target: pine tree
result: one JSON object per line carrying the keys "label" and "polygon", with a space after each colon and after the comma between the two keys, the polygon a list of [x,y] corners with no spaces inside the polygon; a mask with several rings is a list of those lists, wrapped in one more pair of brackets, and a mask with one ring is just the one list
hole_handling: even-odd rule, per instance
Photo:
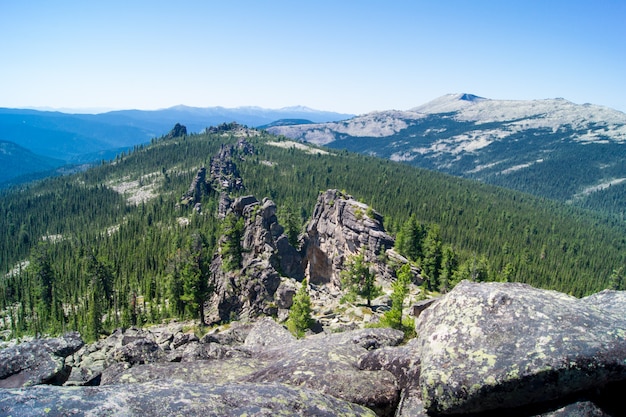
{"label": "pine tree", "polygon": [[363,247],[358,254],[350,257],[347,261],[347,268],[341,272],[342,284],[350,295],[364,297],[367,301],[367,306],[371,307],[371,300],[382,294],[382,288],[376,285],[376,279],[375,275],[371,270],[371,263],[365,261],[365,257]]}
{"label": "pine tree", "polygon": [[43,243],[39,243],[35,248],[29,268],[33,278],[34,282],[35,299],[37,300],[37,314],[40,320],[47,320],[50,315],[52,310],[53,294],[53,286],[55,279],[51,264],[49,249],[47,245]]}
{"label": "pine tree", "polygon": [[391,303],[392,301],[391,309],[384,314],[381,320],[382,324],[395,329],[403,329],[402,314],[404,306],[404,301],[407,295],[412,276],[411,271],[411,266],[407,263],[400,267],[397,272],[397,279],[392,284]]}
{"label": "pine tree", "polygon": [[229,213],[224,220],[223,227],[223,236],[224,240],[221,247],[221,251],[223,260],[222,268],[227,272],[233,271],[241,266],[242,256],[241,238],[242,238],[244,224],[242,218],[237,219],[234,213]]}
{"label": "pine tree", "polygon": [[429,291],[434,291],[439,289],[439,272],[441,268],[442,258],[442,245],[440,229],[439,225],[433,224],[429,229],[423,245],[423,254],[424,252],[422,263],[423,271],[426,277],[426,283]]}
{"label": "pine tree", "polygon": [[418,261],[423,255],[423,242],[425,234],[425,229],[423,225],[418,222],[416,216],[412,215],[402,226],[396,238],[395,247],[398,252],[412,261]]}
{"label": "pine tree", "polygon": [[624,273],[624,267],[619,268],[614,270],[613,271],[609,278],[609,282],[608,289],[615,290],[624,290],[626,289]]}
{"label": "pine tree", "polygon": [[452,287],[453,275],[458,267],[458,263],[457,256],[454,251],[450,245],[445,245],[443,248],[442,255],[441,268],[439,276],[439,292],[443,294],[447,293]]}
{"label": "pine tree", "polygon": [[293,299],[293,303],[290,309],[287,324],[288,329],[298,338],[304,337],[305,331],[311,327],[313,323],[311,315],[312,310],[311,305],[311,300],[308,291],[308,282],[304,280],[300,288],[294,296]]}
{"label": "pine tree", "polygon": [[177,299],[172,300],[177,307],[175,308],[183,308],[183,314],[188,317],[193,317],[199,319],[203,324],[204,312],[203,306],[209,292],[208,281],[208,256],[206,252],[206,241],[200,233],[193,233],[189,238],[183,251],[179,251],[178,265],[175,266],[175,275],[171,276],[170,289],[170,295],[174,295]]}
{"label": "pine tree", "polygon": [[302,223],[300,217],[296,211],[294,202],[290,200],[283,206],[283,213],[281,217],[281,222],[285,228],[285,234],[287,235],[289,243],[296,248],[298,244],[298,238],[300,233],[301,223]]}

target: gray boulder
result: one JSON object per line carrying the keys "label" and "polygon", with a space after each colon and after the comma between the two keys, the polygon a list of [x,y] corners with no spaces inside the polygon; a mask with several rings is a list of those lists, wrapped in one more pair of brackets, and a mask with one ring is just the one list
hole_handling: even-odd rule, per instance
{"label": "gray boulder", "polygon": [[67,379],[70,373],[70,368],[65,363],[65,359],[83,346],[84,342],[76,331],[57,338],[35,339],[31,341],[0,350],[0,388],[13,388],[41,384],[53,384],[60,385]]}
{"label": "gray boulder", "polygon": [[383,370],[362,370],[357,367],[360,356],[368,352],[367,348],[381,347],[386,345],[399,343],[402,339],[401,333],[388,329],[367,329],[346,334],[320,335],[289,343],[275,346],[254,354],[256,358],[269,364],[243,379],[248,382],[261,383],[277,382],[304,387],[373,409],[381,416],[392,416],[399,399],[399,393],[396,379],[390,372]]}
{"label": "gray boulder", "polygon": [[56,387],[44,386],[18,390],[0,390],[0,409],[4,415],[16,417],[56,417],[71,415],[142,417],[147,416],[166,416],[183,415],[189,417],[239,417],[244,415],[261,417],[266,416],[320,416],[327,417],[340,416],[344,417],[357,416],[376,417],[375,413],[368,409],[333,397],[298,387],[294,387],[278,384],[229,384],[223,385],[187,384],[156,382],[157,383],[134,384],[132,389],[122,389],[118,386],[80,387]]}
{"label": "gray boulder", "polygon": [[118,367],[112,367],[103,372],[102,385],[131,384],[160,381],[165,382],[195,383],[206,384],[221,384],[238,382],[265,366],[266,362],[250,358],[230,358],[218,360],[200,360],[192,362],[172,363],[156,363],[140,365],[136,365],[130,368]]}
{"label": "gray boulder", "polygon": [[464,281],[420,315],[415,324],[419,337],[412,345],[421,361],[419,382],[425,409],[432,414],[474,413],[506,407],[511,408],[560,398],[603,386],[610,382],[626,380],[626,326],[623,318],[615,316],[609,310],[590,307],[591,300],[582,300],[557,292],[537,289],[524,284],[474,283]]}
{"label": "gray boulder", "polygon": [[223,345],[233,346],[242,345],[245,341],[251,330],[255,325],[251,323],[231,322],[227,329],[221,331],[217,330],[202,336],[201,343],[217,343]]}
{"label": "gray boulder", "polygon": [[265,317],[258,320],[248,335],[244,343],[244,346],[251,349],[266,349],[272,347],[283,346],[290,343],[293,343],[296,339],[285,327],[275,322],[272,318]]}
{"label": "gray boulder", "polygon": [[165,355],[163,351],[155,341],[145,338],[139,338],[112,350],[109,354],[107,359],[110,363],[117,362],[122,362],[131,365],[155,362],[163,358]]}
{"label": "gray boulder", "polygon": [[617,318],[626,322],[626,291],[603,290],[603,291],[596,293],[580,300],[591,308],[612,313]]}

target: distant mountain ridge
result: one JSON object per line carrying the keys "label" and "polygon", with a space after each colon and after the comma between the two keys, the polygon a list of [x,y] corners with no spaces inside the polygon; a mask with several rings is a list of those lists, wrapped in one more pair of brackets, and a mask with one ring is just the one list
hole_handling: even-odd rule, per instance
{"label": "distant mountain ridge", "polygon": [[418,166],[524,191],[543,196],[590,206],[603,206],[605,210],[620,213],[626,212],[626,165],[623,160],[626,153],[626,114],[603,106],[573,103],[561,98],[540,100],[493,100],[470,94],[449,94],[407,111],[381,111],[358,116],[345,121],[317,124],[270,127],[268,131],[295,139],[406,162]]}
{"label": "distant mountain ridge", "polygon": [[[80,164],[114,157],[118,153],[137,145],[148,143],[151,139],[164,135],[177,123],[185,125],[189,132],[199,132],[210,126],[234,121],[250,126],[267,124],[280,119],[304,119],[319,123],[350,118],[354,115],[316,110],[301,106],[278,109],[267,109],[256,107],[226,108],[222,107],[196,108],[181,105],[166,109],[149,111],[141,110],[122,110],[96,114],[73,114],[51,111],[0,108],[0,140],[13,143],[35,154],[59,160],[63,163]],[[9,165],[22,165],[26,172],[41,172],[49,170],[47,164],[31,163],[32,159],[20,158],[17,154],[5,155],[0,177],[9,180],[16,177],[16,171],[8,169]]]}

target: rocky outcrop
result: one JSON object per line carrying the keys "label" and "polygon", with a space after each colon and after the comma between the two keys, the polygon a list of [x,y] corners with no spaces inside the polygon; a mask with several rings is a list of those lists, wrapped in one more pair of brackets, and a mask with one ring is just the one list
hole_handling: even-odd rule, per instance
{"label": "rocky outcrop", "polygon": [[307,224],[305,233],[301,238],[301,245],[305,264],[310,283],[315,284],[328,284],[337,288],[341,286],[339,274],[349,256],[357,254],[363,248],[366,260],[373,263],[376,273],[380,277],[389,279],[393,276],[393,272],[386,263],[380,260],[380,256],[393,247],[394,239],[385,232],[382,223],[382,216],[371,209],[367,205],[356,200],[350,196],[337,190],[328,190],[320,195],[313,212],[311,221]]}
{"label": "rocky outcrop", "polygon": [[222,145],[218,154],[211,159],[210,168],[210,175],[214,188],[223,191],[230,192],[243,189],[243,182],[238,170],[235,160],[237,157],[241,159],[254,153],[254,148],[250,143],[241,138],[235,146],[231,145]]}
{"label": "rocky outcrop", "polygon": [[350,402],[366,406],[382,416],[393,416],[399,398],[396,378],[387,370],[362,370],[357,367],[359,357],[369,350],[391,345],[395,346],[401,342],[403,337],[402,332],[386,329],[364,329],[348,334],[319,335],[299,341],[276,343],[261,350],[256,356],[262,360],[267,361],[268,365],[246,377],[246,381],[260,383],[280,382],[295,386],[305,387],[346,400]]}
{"label": "rocky outcrop", "polygon": [[41,384],[62,384],[68,377],[70,370],[65,363],[65,359],[83,346],[84,342],[78,333],[73,332],[58,338],[37,339],[8,348],[0,350],[0,388],[11,388]]}
{"label": "rocky outcrop", "polygon": [[[260,203],[253,195],[236,198],[230,209],[234,217],[243,221],[243,229],[239,242],[227,242],[231,237],[223,236],[210,267],[211,275],[209,285],[215,290],[205,306],[205,323],[216,323],[230,320],[233,316],[243,318],[252,318],[262,315],[275,315],[279,311],[274,297],[281,282],[281,276],[301,281],[304,276],[300,254],[289,243],[282,226],[278,223],[276,215],[277,207],[271,200],[265,199]],[[241,257],[241,264],[232,271],[226,270],[222,249],[226,243],[239,246]]]}
{"label": "rocky outcrop", "polygon": [[218,215],[222,218],[224,218],[229,209],[232,202],[228,193],[241,190],[244,188],[242,179],[240,175],[235,161],[236,157],[242,159],[247,155],[254,154],[254,148],[250,143],[241,138],[235,146],[231,145],[222,145],[219,152],[211,159],[209,173],[207,178],[207,168],[201,167],[192,181],[188,190],[181,198],[181,203],[185,205],[192,206],[199,210],[201,209],[198,205],[203,196],[207,195],[213,190],[219,190],[221,194],[218,210]]}
{"label": "rocky outcrop", "polygon": [[206,349],[223,350],[226,354],[221,357],[210,357],[197,358],[194,362],[134,364],[113,365],[105,370],[102,377],[102,385],[134,384],[152,382],[164,382],[214,384],[249,383],[264,384],[282,383],[312,390],[373,409],[381,416],[392,416],[400,395],[394,375],[385,370],[363,370],[357,366],[361,356],[375,350],[398,345],[403,339],[402,332],[389,329],[364,329],[353,332],[325,335],[296,340],[285,328],[269,318],[263,318],[246,331],[247,335],[242,344],[223,346],[214,340],[232,341],[242,328],[205,336],[198,344]]}
{"label": "rocky outcrop", "polygon": [[251,416],[266,417],[283,416],[376,417],[372,410],[327,395],[303,388],[279,384],[254,384],[248,383],[226,384],[211,384],[164,382],[134,383],[132,389],[121,389],[117,386],[81,387],[67,388],[40,386],[25,390],[0,390],[0,409],[3,415],[18,417],[83,415],[98,416],[151,416],[160,417],[182,415],[190,417],[212,416],[231,417]]}
{"label": "rocky outcrop", "polygon": [[187,130],[186,126],[179,124],[181,123],[176,123],[175,125],[165,137],[165,139],[172,139],[185,136],[187,135]]}
{"label": "rocky outcrop", "polygon": [[595,303],[601,296],[580,300],[561,293],[536,289],[524,284],[474,283],[464,281],[422,313],[415,323],[419,338],[410,344],[421,361],[418,383],[425,409],[434,414],[451,414],[474,413],[503,408],[511,408],[549,401],[554,401],[586,391],[601,388],[612,382],[626,381],[626,322],[623,315],[614,315],[611,307],[598,307]]}
{"label": "rocky outcrop", "polygon": [[206,167],[201,167],[198,171],[191,184],[188,190],[181,199],[181,203],[187,205],[194,206],[199,203],[203,196],[208,195],[211,190],[211,185],[207,182],[206,173]]}

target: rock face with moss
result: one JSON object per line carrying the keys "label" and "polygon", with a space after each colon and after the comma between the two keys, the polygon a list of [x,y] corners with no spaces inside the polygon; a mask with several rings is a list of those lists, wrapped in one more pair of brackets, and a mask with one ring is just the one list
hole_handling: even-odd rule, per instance
{"label": "rock face with moss", "polygon": [[365,204],[356,200],[351,196],[337,190],[328,190],[320,195],[314,210],[311,221],[307,225],[305,233],[301,238],[303,256],[310,283],[317,285],[326,284],[339,288],[341,284],[339,273],[343,268],[347,257],[357,254],[362,248],[365,252],[365,259],[373,264],[377,274],[382,277],[389,278],[392,273],[385,262],[381,260],[381,255],[385,255],[386,251],[393,247],[394,239],[385,232],[382,222],[382,216]]}
{"label": "rock face with moss", "polygon": [[[623,314],[615,314],[617,307],[608,301],[604,304],[596,303],[598,297],[580,300],[558,292],[536,289],[525,284],[475,283],[464,281],[422,313],[415,324],[420,337],[411,344],[421,361],[419,385],[425,409],[434,414],[474,413],[501,408],[510,408],[554,400],[589,390],[603,387],[610,383],[626,380],[626,320]],[[622,297],[610,297],[615,301]]]}

